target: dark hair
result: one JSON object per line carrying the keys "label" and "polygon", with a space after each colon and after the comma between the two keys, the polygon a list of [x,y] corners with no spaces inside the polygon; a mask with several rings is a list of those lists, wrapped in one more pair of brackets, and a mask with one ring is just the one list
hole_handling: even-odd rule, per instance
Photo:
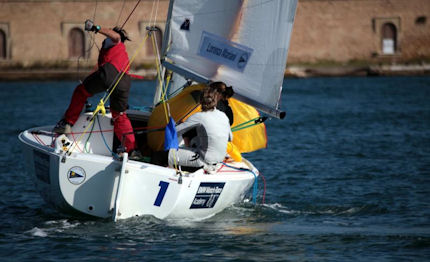
{"label": "dark hair", "polygon": [[224,82],[218,81],[219,82],[214,82],[210,84],[211,87],[217,89],[219,93],[223,96],[224,99],[227,99],[233,96],[234,94],[233,88],[231,86],[227,86]]}
{"label": "dark hair", "polygon": [[121,42],[124,42],[128,40],[129,41],[131,41],[129,37],[128,36],[127,32],[123,29],[116,26],[112,30],[119,34],[121,38]]}

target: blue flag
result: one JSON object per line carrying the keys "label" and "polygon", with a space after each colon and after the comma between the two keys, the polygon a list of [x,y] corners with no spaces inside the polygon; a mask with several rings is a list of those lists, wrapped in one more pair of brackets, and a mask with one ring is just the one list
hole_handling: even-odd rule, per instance
{"label": "blue flag", "polygon": [[164,150],[166,151],[172,148],[178,149],[178,143],[177,134],[175,126],[175,122],[173,118],[171,116],[169,122],[167,125],[165,129],[165,135]]}

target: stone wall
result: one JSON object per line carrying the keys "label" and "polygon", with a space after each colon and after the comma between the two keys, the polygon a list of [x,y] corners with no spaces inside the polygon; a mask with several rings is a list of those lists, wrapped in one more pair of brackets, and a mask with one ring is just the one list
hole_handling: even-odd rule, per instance
{"label": "stone wall", "polygon": [[[75,27],[83,29],[85,19],[91,19],[103,26],[112,27],[118,24],[122,24],[135,6],[136,1],[124,1],[120,0],[114,1],[95,1],[91,0],[69,1],[54,0],[50,1],[43,0],[23,1],[6,0],[0,3],[0,26],[8,29],[8,56],[5,62],[14,62],[26,66],[38,65],[43,66],[61,66],[76,63],[76,59],[68,59],[68,36],[70,30]],[[151,17],[153,1],[143,0],[130,18],[125,27],[133,41],[127,44],[130,55],[137,49],[146,32],[145,28]],[[84,66],[88,57],[88,63],[93,65],[97,58],[99,47],[104,37],[98,33],[93,40],[93,33],[85,33],[86,43],[86,50],[91,50],[86,58],[79,59]],[[165,0],[160,0],[159,5],[156,24],[163,31],[169,2]],[[150,60],[144,55],[146,46],[136,59],[137,64]],[[152,18],[155,19],[155,11]]]}
{"label": "stone wall", "polygon": [[[375,62],[404,62],[430,59],[430,0],[299,0],[289,55],[289,62],[293,63],[302,62],[307,63],[327,61],[350,62],[358,61]],[[394,55],[382,55],[382,35],[381,28],[383,24],[388,22],[396,26],[397,32],[397,49]]]}
{"label": "stone wall", "polygon": [[[368,63],[391,62],[430,61],[430,0],[299,0],[289,55],[289,63],[346,63],[363,62]],[[8,65],[42,67],[60,67],[72,64],[76,66],[76,59],[68,59],[68,34],[73,27],[83,28],[83,23],[87,18],[94,19],[98,24],[110,27],[123,22],[136,4],[136,0],[100,0],[96,1],[84,0],[67,1],[63,0],[2,0],[0,4],[0,28],[6,35],[7,41],[6,45],[7,53],[6,59],[0,59],[0,65]],[[151,16],[153,0],[143,0],[125,27],[134,41],[128,44],[129,53],[133,54],[146,32],[145,28]],[[382,25],[388,22],[393,24],[397,29],[396,52],[392,55],[383,55],[382,50]],[[90,34],[86,34],[86,49],[91,51],[86,59],[80,59],[82,65],[94,65],[98,51]],[[160,0],[157,15],[157,26],[163,30],[169,1]],[[154,60],[143,51],[136,59],[137,64],[150,63]],[[95,44],[100,45],[103,36],[96,35]]]}

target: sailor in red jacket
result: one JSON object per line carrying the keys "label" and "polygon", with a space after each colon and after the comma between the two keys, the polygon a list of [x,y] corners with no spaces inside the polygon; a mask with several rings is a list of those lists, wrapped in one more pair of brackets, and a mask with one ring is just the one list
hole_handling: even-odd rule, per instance
{"label": "sailor in red jacket", "polygon": [[83,84],[78,85],[73,94],[70,104],[63,117],[54,128],[54,132],[61,133],[71,133],[71,127],[77,121],[87,99],[97,93],[105,91],[114,86],[122,71],[125,73],[114,90],[110,97],[110,108],[114,122],[114,132],[118,139],[123,142],[127,152],[129,152],[135,149],[135,139],[130,121],[125,112],[127,108],[129,92],[131,85],[131,79],[128,73],[129,58],[124,43],[125,41],[130,40],[124,30],[117,27],[112,29],[104,28],[94,24],[89,19],[85,23],[85,30],[102,34],[107,37],[103,42],[98,59],[98,70],[93,73],[84,79]]}

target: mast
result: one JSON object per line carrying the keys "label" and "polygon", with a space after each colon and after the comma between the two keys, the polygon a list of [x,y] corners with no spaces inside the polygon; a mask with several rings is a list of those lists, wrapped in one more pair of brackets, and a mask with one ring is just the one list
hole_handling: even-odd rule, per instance
{"label": "mast", "polygon": [[[170,29],[171,23],[171,18],[174,2],[174,0],[170,0],[169,4],[168,13],[166,21],[164,33],[163,38],[161,54],[161,60],[163,61],[169,46],[170,39],[171,35]],[[163,81],[162,81],[158,83],[158,84],[155,92],[153,101],[153,105],[155,105],[160,102],[163,86],[161,85],[165,82]],[[160,71],[162,75],[160,77],[164,78],[166,73],[166,69],[167,68],[163,67]]]}

